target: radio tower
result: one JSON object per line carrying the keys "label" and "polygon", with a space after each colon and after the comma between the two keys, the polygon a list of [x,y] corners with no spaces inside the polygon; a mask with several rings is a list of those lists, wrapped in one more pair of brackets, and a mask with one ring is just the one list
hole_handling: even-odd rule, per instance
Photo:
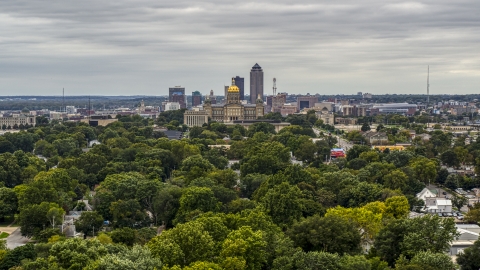
{"label": "radio tower", "polygon": [[275,97],[276,93],[276,89],[277,91],[276,84],[276,78],[273,78],[273,94]]}
{"label": "radio tower", "polygon": [[429,64],[427,67],[427,106],[426,106],[428,110],[429,102]]}

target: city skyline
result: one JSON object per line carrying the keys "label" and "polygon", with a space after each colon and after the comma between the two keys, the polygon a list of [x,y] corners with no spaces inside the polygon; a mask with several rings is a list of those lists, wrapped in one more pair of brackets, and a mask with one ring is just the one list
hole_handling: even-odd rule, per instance
{"label": "city skyline", "polygon": [[229,85],[231,76],[245,77],[245,85],[250,85],[248,73],[254,63],[260,63],[264,71],[264,95],[271,95],[272,77],[278,78],[278,91],[294,94],[328,94],[332,93],[347,94],[366,92],[377,94],[426,94],[427,65],[430,65],[430,94],[472,94],[478,92],[480,83],[480,50],[478,46],[480,35],[480,2],[471,0],[452,1],[388,1],[380,3],[372,0],[331,2],[327,1],[301,1],[292,5],[284,1],[273,1],[237,3],[232,1],[190,1],[160,2],[151,0],[106,2],[89,0],[76,3],[64,2],[49,6],[34,0],[21,1],[6,0],[0,2],[0,28],[4,37],[0,42],[0,95],[60,95],[63,87],[66,95],[168,95],[168,88],[180,84],[190,91],[223,93],[223,85]]}

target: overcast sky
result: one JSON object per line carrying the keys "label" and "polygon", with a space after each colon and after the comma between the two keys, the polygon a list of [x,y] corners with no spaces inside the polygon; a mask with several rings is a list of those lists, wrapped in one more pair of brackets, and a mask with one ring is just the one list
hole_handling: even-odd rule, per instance
{"label": "overcast sky", "polygon": [[212,89],[217,93],[223,93],[223,84],[230,84],[230,78],[237,75],[245,77],[245,92],[249,92],[249,71],[256,62],[264,69],[265,94],[271,93],[273,76],[277,78],[277,92],[322,94],[368,92],[378,94],[426,93],[427,65],[430,65],[430,93],[480,93],[480,0],[391,1],[387,0],[315,1],[293,1],[273,0],[256,2],[223,0],[200,1],[182,0],[169,1],[161,0],[66,0],[58,1],[36,0],[0,0],[0,95],[61,95],[63,86],[67,95],[168,95],[168,86],[184,85],[188,94],[195,90],[207,93]]}

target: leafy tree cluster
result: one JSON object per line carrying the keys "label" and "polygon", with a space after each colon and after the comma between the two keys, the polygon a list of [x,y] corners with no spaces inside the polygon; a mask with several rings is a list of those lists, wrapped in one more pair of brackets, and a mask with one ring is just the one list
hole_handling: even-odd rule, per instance
{"label": "leafy tree cluster", "polygon": [[[286,117],[292,125],[277,133],[270,123],[258,123],[246,129],[239,125],[229,126],[215,122],[189,130],[189,139],[171,140],[155,134],[151,121],[133,116],[118,116],[119,121],[104,127],[91,127],[81,124],[52,122],[24,132],[32,136],[32,150],[7,151],[0,155],[0,178],[4,187],[0,187],[0,212],[5,218],[16,215],[23,235],[34,239],[38,243],[9,251],[0,252],[0,270],[15,267],[21,269],[384,269],[388,266],[409,269],[413,267],[444,269],[451,266],[442,254],[456,234],[451,220],[430,216],[408,219],[409,211],[421,205],[414,197],[426,184],[437,181],[451,182],[440,168],[440,160],[431,158],[416,150],[379,152],[358,144],[348,151],[347,158],[330,165],[323,162],[336,142],[331,136],[324,136],[314,143],[311,139],[316,136],[312,128],[317,122],[315,112]],[[84,211],[74,226],[87,239],[66,239],[60,230],[64,214],[72,210],[87,210],[86,200],[94,211]],[[162,124],[181,127],[177,112],[163,115]],[[98,140],[98,145],[86,148],[87,141]],[[210,148],[215,145],[230,145],[224,148]],[[366,248],[374,246],[366,256]],[[32,152],[43,156],[38,159]],[[273,114],[266,117],[278,118]]]}

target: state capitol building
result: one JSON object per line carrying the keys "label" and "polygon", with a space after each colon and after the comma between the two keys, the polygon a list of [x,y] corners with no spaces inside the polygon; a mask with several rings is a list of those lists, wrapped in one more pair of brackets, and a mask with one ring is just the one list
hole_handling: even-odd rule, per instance
{"label": "state capitol building", "polygon": [[211,119],[213,121],[227,123],[239,120],[255,120],[264,115],[264,105],[262,99],[257,99],[255,104],[242,104],[240,97],[240,89],[235,84],[234,78],[232,78],[232,85],[228,89],[226,100],[226,104],[211,104],[211,100],[206,99],[203,106],[206,113]]}

